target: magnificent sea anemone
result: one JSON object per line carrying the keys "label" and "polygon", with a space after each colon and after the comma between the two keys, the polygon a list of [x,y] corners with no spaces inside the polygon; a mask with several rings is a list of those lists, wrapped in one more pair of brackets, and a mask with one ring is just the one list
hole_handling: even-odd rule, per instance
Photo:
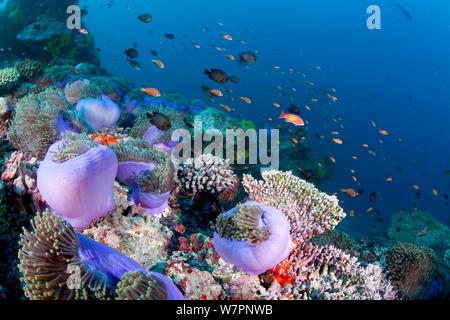
{"label": "magnificent sea anemone", "polygon": [[25,295],[30,299],[39,300],[94,299],[109,299],[182,300],[183,296],[170,279],[161,274],[148,271],[133,260],[113,249],[75,232],[71,225],[48,210],[42,213],[38,213],[32,221],[32,231],[24,230],[20,240],[21,248],[18,255],[20,260],[19,269],[23,276],[21,280],[24,284]]}
{"label": "magnificent sea anemone", "polygon": [[289,223],[286,217],[280,211],[253,201],[248,201],[219,216],[216,223],[213,240],[215,249],[224,260],[235,265],[236,268],[251,275],[258,275],[274,267],[289,255],[294,246],[289,233]]}
{"label": "magnificent sea anemone", "polygon": [[65,219],[74,227],[78,229],[83,229],[91,222],[112,210],[114,206],[113,187],[118,165],[117,157],[111,149],[105,146],[99,146],[85,135],[68,132],[63,135],[63,139],[50,146],[48,151],[38,170],[37,177],[37,185],[43,197],[54,211]]}

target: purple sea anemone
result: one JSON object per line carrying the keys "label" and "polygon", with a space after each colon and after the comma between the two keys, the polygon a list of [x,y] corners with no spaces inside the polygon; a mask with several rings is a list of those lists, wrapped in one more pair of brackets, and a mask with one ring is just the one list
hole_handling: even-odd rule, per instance
{"label": "purple sea anemone", "polygon": [[38,170],[37,177],[37,185],[43,197],[54,211],[65,219],[74,227],[78,229],[83,229],[91,222],[112,210],[114,206],[113,187],[118,165],[117,157],[111,149],[105,146],[99,146],[85,135],[78,135],[67,131],[61,140],[51,145]]}
{"label": "purple sea anemone", "polygon": [[133,115],[135,115],[142,109],[141,104],[139,101],[140,100],[135,99],[131,100],[127,94],[124,99],[125,109],[126,114]]}
{"label": "purple sea anemone", "polygon": [[118,120],[120,116],[120,109],[107,95],[102,95],[102,100],[92,99],[85,99],[79,100],[76,106],[76,110],[80,113],[81,117],[92,127],[97,130],[103,128],[108,128],[114,126]]}
{"label": "purple sea anemone", "polygon": [[37,214],[32,221],[33,231],[24,230],[20,240],[19,268],[23,275],[24,288],[25,294],[28,298],[37,300],[52,299],[56,300],[79,299],[108,299],[115,298],[121,300],[135,299],[148,300],[184,300],[183,296],[170,279],[159,273],[147,271],[135,261],[115,250],[107,246],[97,242],[81,234],[77,234],[68,223],[50,211]]}
{"label": "purple sea anemone", "polygon": [[292,249],[295,247],[290,236],[289,229],[289,223],[285,215],[276,209],[258,203],[253,201],[248,201],[238,206],[219,216],[216,223],[213,239],[214,246],[219,255],[226,261],[235,265],[236,268],[251,275],[258,275],[274,267],[288,256]]}
{"label": "purple sea anemone", "polygon": [[175,140],[171,140],[166,142],[158,142],[158,138],[165,133],[164,132],[164,131],[159,129],[156,125],[152,125],[146,132],[143,137],[144,141],[145,140],[149,143],[154,146],[157,146],[163,149],[170,154],[171,154],[176,145],[180,142],[180,138],[174,137]]}
{"label": "purple sea anemone", "polygon": [[170,190],[164,193],[158,194],[153,194],[140,191],[139,187],[137,187],[132,190],[131,200],[137,204],[140,204],[142,207],[144,212],[149,215],[154,215],[159,214],[163,212],[167,209],[168,205],[168,198],[170,194]]}

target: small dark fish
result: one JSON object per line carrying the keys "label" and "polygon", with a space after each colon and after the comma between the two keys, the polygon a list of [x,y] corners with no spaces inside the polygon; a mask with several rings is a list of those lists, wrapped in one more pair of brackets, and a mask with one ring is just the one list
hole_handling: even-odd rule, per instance
{"label": "small dark fish", "polygon": [[313,179],[315,175],[314,176],[314,172],[310,169],[306,169],[302,171],[301,172],[301,173],[304,178],[304,179],[309,180]]}
{"label": "small dark fish", "polygon": [[125,49],[125,54],[130,58],[134,59],[134,58],[138,57],[138,53],[136,49],[134,48],[130,48],[126,50]]}
{"label": "small dark fish", "polygon": [[298,107],[298,106],[292,103],[291,103],[289,107],[287,109],[289,113],[298,114],[302,113],[301,112],[301,111]]}
{"label": "small dark fish", "polygon": [[396,6],[401,10],[404,15],[408,20],[412,20],[412,17],[408,11],[398,3],[397,4]]}
{"label": "small dark fish", "polygon": [[420,198],[421,194],[420,191],[417,191],[416,194],[416,198]]}
{"label": "small dark fish", "polygon": [[364,193],[364,189],[361,189],[358,191],[359,195],[360,195]]}
{"label": "small dark fish", "polygon": [[148,23],[151,21],[152,21],[152,15],[148,13],[144,13],[146,14],[142,14],[138,16],[138,19],[143,22]]}
{"label": "small dark fish", "polygon": [[169,34],[164,34],[165,37],[171,40],[175,39],[175,35],[171,33],[167,33]]}
{"label": "small dark fish", "polygon": [[369,198],[370,202],[374,202],[376,199],[376,194],[375,192],[371,192],[369,195]]}
{"label": "small dark fish", "polygon": [[304,129],[300,128],[302,129],[300,129],[297,131],[297,135],[299,138],[303,138],[305,137],[305,133]]}
{"label": "small dark fish", "polygon": [[151,123],[157,127],[159,129],[165,131],[171,128],[171,123],[169,117],[164,114],[157,112],[151,113],[149,112],[145,115],[147,115],[147,118],[149,118]]}
{"label": "small dark fish", "polygon": [[84,7],[81,11],[82,16],[87,15],[88,14],[88,10],[85,8]]}
{"label": "small dark fish", "polygon": [[256,55],[249,51],[244,51],[246,52],[239,53],[240,61],[243,62],[254,63],[256,60],[257,59]]}
{"label": "small dark fish", "polygon": [[158,54],[156,51],[152,50],[151,53],[153,56],[157,56]]}
{"label": "small dark fish", "polygon": [[228,79],[227,75],[226,74],[223,70],[217,69],[205,69],[204,73],[209,76],[208,77],[208,78],[215,81],[219,83],[225,83]]}
{"label": "small dark fish", "polygon": [[142,69],[140,65],[137,61],[129,59],[126,59],[132,67],[138,71],[140,71]]}
{"label": "small dark fish", "polygon": [[444,194],[444,198],[447,199],[449,198],[447,194]]}
{"label": "small dark fish", "polygon": [[239,83],[240,82],[240,78],[236,76],[231,76],[228,78],[231,82],[235,83]]}

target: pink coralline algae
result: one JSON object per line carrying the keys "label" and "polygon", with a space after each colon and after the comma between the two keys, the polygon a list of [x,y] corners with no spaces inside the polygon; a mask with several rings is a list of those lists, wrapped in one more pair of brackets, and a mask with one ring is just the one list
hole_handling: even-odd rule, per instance
{"label": "pink coralline algae", "polygon": [[213,240],[215,249],[224,260],[235,265],[236,268],[245,272],[251,275],[258,275],[274,267],[280,262],[287,257],[294,246],[289,233],[289,223],[286,217],[279,211],[273,208],[250,201],[248,201],[234,208],[218,217]]}
{"label": "pink coralline algae", "polygon": [[64,138],[51,146],[48,151],[38,170],[37,179],[37,185],[43,197],[54,211],[69,222],[75,229],[82,229],[114,208],[113,187],[118,165],[117,157],[111,149],[105,146],[98,146],[88,137],[71,133],[63,136]]}

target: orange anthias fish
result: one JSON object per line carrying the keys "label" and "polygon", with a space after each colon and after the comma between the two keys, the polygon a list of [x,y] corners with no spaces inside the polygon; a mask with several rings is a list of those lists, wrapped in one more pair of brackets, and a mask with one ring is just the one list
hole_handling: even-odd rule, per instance
{"label": "orange anthias fish", "polygon": [[226,35],[222,35],[223,38],[227,40],[233,40],[232,36],[228,34],[224,34]]}
{"label": "orange anthias fish", "polygon": [[160,97],[161,95],[158,89],[154,88],[141,88],[141,91],[145,93],[150,96],[155,97]]}
{"label": "orange anthias fish", "polygon": [[354,197],[358,195],[358,194],[354,189],[350,188],[348,189],[341,189],[341,191],[351,197]]}
{"label": "orange anthias fish", "polygon": [[342,144],[343,142],[341,139],[337,138],[333,138],[332,141],[338,144]]}
{"label": "orange anthias fish", "polygon": [[88,34],[89,33],[88,30],[83,28],[84,29],[80,29],[79,32],[83,34]]}
{"label": "orange anthias fish", "polygon": [[282,111],[279,118],[281,119],[285,119],[285,121],[293,124],[297,126],[304,126],[304,121],[298,115],[285,113],[283,109]]}
{"label": "orange anthias fish", "polygon": [[251,103],[251,99],[247,97],[240,97],[242,100],[249,104]]}
{"label": "orange anthias fish", "polygon": [[215,96],[222,97],[223,95],[223,94],[220,90],[214,89],[210,90],[209,92]]}
{"label": "orange anthias fish", "polygon": [[165,65],[163,61],[159,60],[152,59],[152,62],[160,68],[162,69],[165,68]]}
{"label": "orange anthias fish", "polygon": [[379,130],[380,133],[384,135],[388,135],[388,131],[386,130],[380,129],[382,130]]}
{"label": "orange anthias fish", "polygon": [[229,112],[233,112],[235,110],[233,109],[229,106],[228,105],[220,104],[220,108],[221,107],[224,109]]}

